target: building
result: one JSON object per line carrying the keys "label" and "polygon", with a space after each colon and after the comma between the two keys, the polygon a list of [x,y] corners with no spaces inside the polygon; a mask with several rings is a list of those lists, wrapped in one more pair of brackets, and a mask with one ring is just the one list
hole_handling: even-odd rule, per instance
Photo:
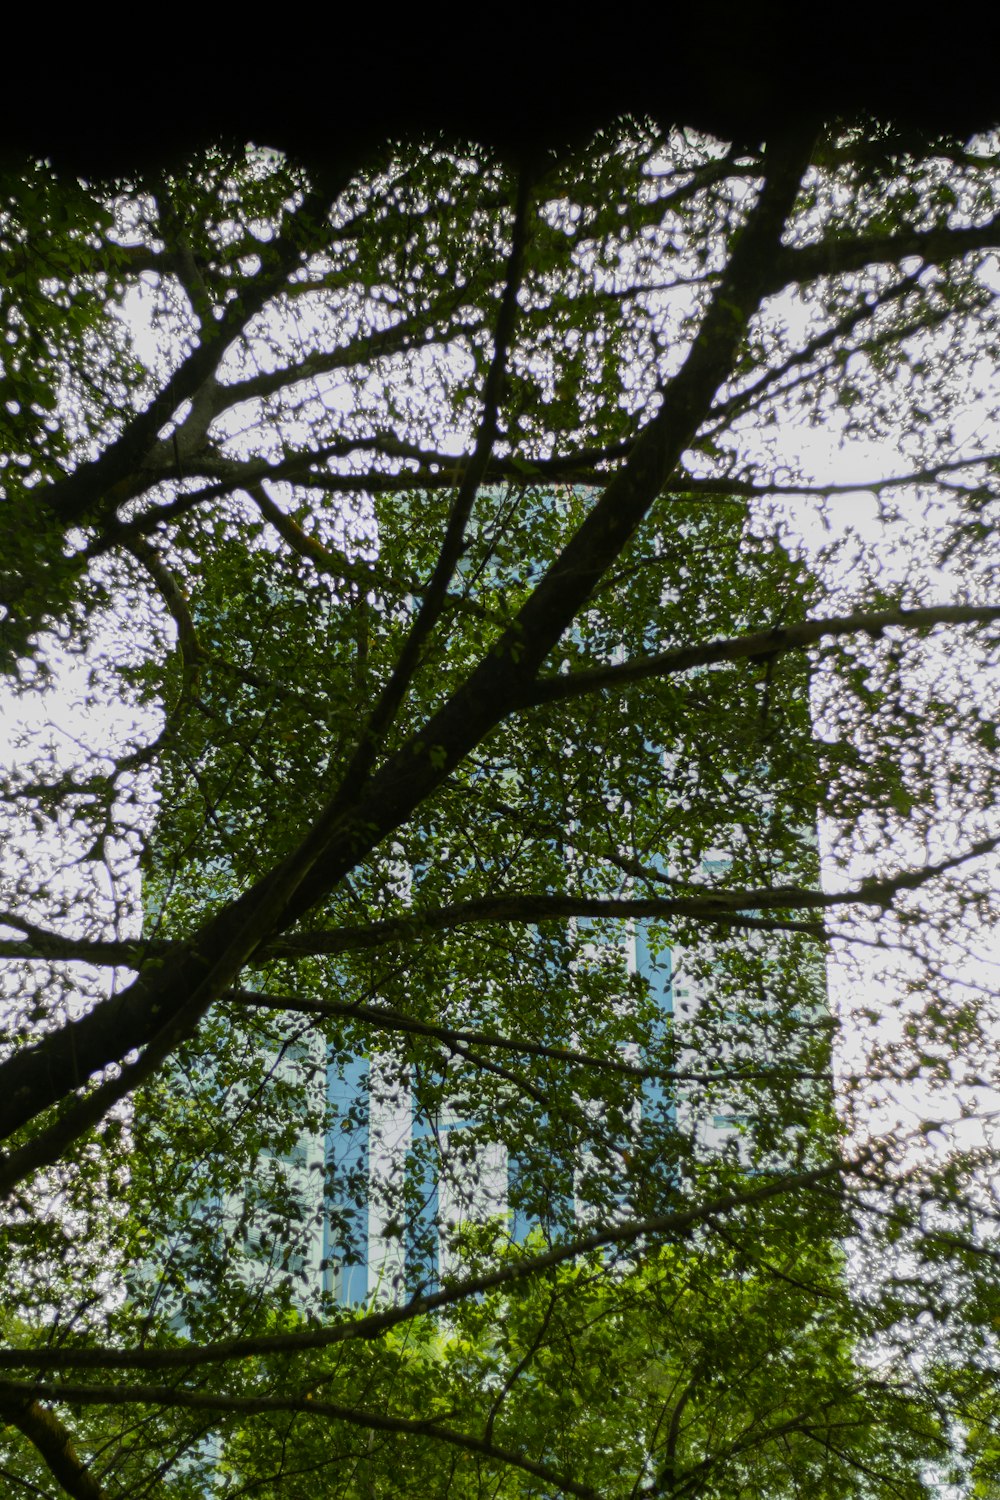
{"label": "building", "polygon": [[[524,1191],[537,1196],[537,1184],[525,1183],[526,1164],[459,1100],[431,1115],[419,1111],[399,1058],[375,1057],[328,1070],[328,1088],[335,1119],[353,1116],[359,1123],[355,1131],[327,1136],[324,1153],[338,1176],[363,1185],[348,1216],[351,1231],[339,1242],[329,1213],[324,1218],[325,1288],[344,1304],[414,1295],[461,1271],[460,1230],[491,1222],[514,1242],[522,1243],[533,1229],[547,1235],[592,1221],[600,1203],[624,1216],[645,1206],[630,1202],[634,1181],[626,1169],[600,1193],[581,1179],[607,1175],[608,1140],[586,1140],[586,1106],[576,1116],[580,1138],[568,1164],[556,1164],[550,1198],[557,1208],[551,1215],[524,1207]],[[774,1066],[780,1077],[783,1058],[792,1074],[805,1073],[799,1111],[807,1124],[812,1099],[820,1109],[829,1103],[829,1087],[815,1078],[825,1068],[829,1033],[824,961],[818,955],[800,971],[797,1001],[783,1016],[749,998],[714,992],[706,958],[660,948],[649,923],[639,921],[626,939],[627,966],[659,1014],[660,1043],[675,1033],[678,1083],[647,1077],[636,1084],[617,1142],[623,1157],[641,1152],[644,1130],[651,1131],[651,1155],[665,1128],[690,1147],[693,1161],[735,1156],[753,1170],[749,1139],[759,1095],[726,1076],[713,1084],[706,1075],[726,1073],[726,1065]],[[621,1058],[634,1061],[637,1049],[626,1044]],[[706,1063],[705,1035],[715,1064]],[[740,1040],[726,1039],[728,1027]],[[780,1149],[771,1158],[787,1159]]]}
{"label": "building", "polygon": [[[483,1034],[488,1022],[501,1034],[506,1024],[501,963],[487,977],[466,1034],[416,1052],[405,1025],[390,1024],[373,1048],[364,1021],[324,1036],[306,1013],[254,1011],[254,1025],[239,1025],[239,1046],[226,1037],[209,1079],[195,1051],[183,1050],[146,1110],[147,1172],[164,1174],[155,1195],[176,1205],[175,1220],[159,1227],[152,1296],[186,1327],[197,1317],[198,1301],[224,1284],[250,1295],[313,1310],[407,1297],[457,1272],[478,1237],[572,1236],[583,1225],[677,1201],[718,1162],[745,1171],[809,1150],[810,1117],[824,1107],[825,987],[822,956],[807,961],[799,938],[745,931],[686,946],[652,919],[626,927],[579,921],[538,929],[521,983],[558,987],[562,1006],[529,1041],[548,1083],[528,1092]],[[267,557],[245,559],[244,596],[204,593],[197,608],[226,635],[230,654],[245,667],[242,708],[222,677],[207,682],[221,706],[202,749],[198,776],[173,796],[174,846],[147,880],[150,929],[185,921],[195,878],[200,900],[223,899],[253,865],[252,825],[285,756],[296,777],[299,742],[282,717],[273,735],[263,688],[255,687],[251,627],[283,645],[285,614],[303,614],[294,593],[269,583]],[[405,975],[387,984],[330,963],[314,982],[331,993],[365,996],[369,1014],[407,1011]],[[201,1154],[184,1153],[186,1177],[157,1157],[158,1119],[193,1133],[210,1094],[216,1133]],[[807,829],[780,841],[780,879],[816,880],[815,841]],[[710,845],[699,854],[698,879],[709,886],[749,863],[737,826],[730,849]],[[768,798],[766,755],[753,739],[747,784],[759,805]],[[183,856],[187,825],[205,834],[210,857],[193,872]],[[414,871],[394,852],[382,876],[405,901]],[[666,881],[683,804],[651,858]],[[808,680],[803,673],[788,691],[808,738]],[[600,1067],[577,1066],[570,1057],[604,1034],[596,1045]],[[243,751],[266,736],[269,759],[262,767]],[[568,847],[552,854],[565,868],[583,855]],[[574,1011],[574,996],[587,994],[589,1025]],[[255,724],[252,741],[241,727],[240,713]],[[666,775],[677,776],[664,753],[657,753]],[[317,652],[343,649],[334,635]],[[212,1024],[228,1025],[225,1004]],[[490,984],[498,1000],[491,1019]]]}

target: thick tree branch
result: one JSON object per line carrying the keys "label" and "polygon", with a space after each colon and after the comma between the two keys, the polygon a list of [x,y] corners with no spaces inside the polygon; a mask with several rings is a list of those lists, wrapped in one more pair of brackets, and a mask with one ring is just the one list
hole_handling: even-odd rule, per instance
{"label": "thick tree branch", "polygon": [[869,235],[850,240],[821,241],[816,244],[783,248],[774,261],[768,291],[776,292],[792,281],[801,284],[824,275],[840,275],[878,264],[894,264],[910,256],[919,257],[926,263],[940,263],[962,257],[974,251],[1000,248],[1000,220],[995,218],[983,225],[960,228],[903,231],[890,235]]}
{"label": "thick tree branch", "polygon": [[0,1418],[14,1426],[27,1438],[65,1492],[75,1500],[108,1500],[107,1492],[95,1479],[79,1457],[68,1430],[52,1411],[43,1406],[38,1396],[26,1389],[0,1390]]}
{"label": "thick tree branch", "polygon": [[[534,924],[577,918],[635,920],[676,917],[701,919],[733,928],[764,931],[791,930],[822,940],[824,934],[821,924],[777,922],[755,916],[750,908],[763,909],[756,899],[762,892],[722,893],[706,888],[704,895],[683,897],[617,898],[543,892],[515,892],[501,893],[364,926],[314,930],[275,938],[261,951],[271,958],[297,958],[385,948],[395,943],[417,942],[439,932],[470,925],[491,924]],[[835,902],[818,892],[803,892],[798,888],[788,888],[789,901],[770,901],[771,908],[793,909],[797,904],[816,909]],[[797,903],[790,898],[796,894],[809,896],[807,902]]]}
{"label": "thick tree branch", "polygon": [[[371,470],[365,473],[349,473],[311,468],[303,472],[299,481],[303,486],[333,495],[428,493],[455,489],[462,481],[467,460],[450,456],[440,465],[432,459],[433,469],[386,471]],[[517,487],[555,481],[580,484],[592,488],[605,485],[609,471],[573,459],[521,460],[513,461],[497,453],[490,461],[489,472],[492,481],[506,480]],[[272,468],[260,477],[269,478],[281,477]],[[608,449],[609,456],[615,457],[614,449]],[[627,450],[632,444],[621,444]]]}
{"label": "thick tree branch", "polygon": [[[259,948],[257,958],[289,960],[385,947],[397,943],[417,943],[433,933],[471,924],[533,923],[582,917],[693,916],[738,929],[797,932],[822,941],[825,929],[816,922],[760,918],[742,910],[720,911],[714,903],[715,891],[707,901],[690,897],[682,910],[677,898],[663,899],[656,911],[640,909],[634,898],[561,897],[546,893],[516,893],[484,898],[364,926],[348,926],[268,938]],[[180,941],[149,938],[110,940],[76,938],[26,924],[19,919],[0,915],[0,925],[15,926],[25,934],[24,940],[0,938],[0,959],[82,962],[98,966],[139,968],[145,961],[181,951]],[[756,892],[748,891],[745,896],[748,907]]]}
{"label": "thick tree branch", "polygon": [[78,962],[100,966],[138,968],[145,959],[160,957],[178,945],[174,941],[145,937],[133,939],[91,939],[59,933],[29,921],[18,914],[0,910],[0,927],[11,927],[22,934],[22,939],[0,939],[0,957],[55,962]]}
{"label": "thick tree branch", "polygon": [[804,649],[824,639],[859,633],[877,640],[890,628],[921,630],[944,624],[992,623],[1000,619],[1000,606],[941,605],[802,621],[737,637],[672,649],[650,657],[609,666],[538,679],[526,690],[525,706],[564,701],[590,692],[622,689],[637,681],[677,674],[702,667],[746,660],[769,659],[790,651]]}
{"label": "thick tree branch", "polygon": [[[0,938],[0,960],[66,962],[79,962],[100,967],[126,967],[138,969],[145,958],[158,952],[165,953],[172,945],[164,941],[140,939],[130,940],[96,940],[68,937],[35,927],[23,940]],[[0,926],[24,926],[5,915],[0,917]]]}
{"label": "thick tree branch", "polygon": [[[204,451],[189,458],[186,477],[214,477],[214,482],[181,491],[162,503],[156,503],[125,520],[109,517],[80,556],[96,558],[136,536],[147,536],[198,507],[266,481],[286,480],[306,488],[337,495],[401,494],[450,490],[461,484],[467,461],[443,454],[440,464],[434,455],[421,453],[421,462],[432,467],[394,471],[373,469],[360,473],[341,473],[322,466],[325,459],[345,456],[379,445],[362,440],[342,439],[274,463],[259,459],[239,460]],[[607,483],[607,470],[593,466],[613,461],[631,450],[628,442],[567,456],[533,460],[515,460],[496,454],[490,460],[490,474],[518,486],[557,480],[595,487]],[[172,459],[158,467],[135,476],[127,493],[119,493],[116,504],[138,497],[156,483],[176,479],[176,465]],[[422,597],[428,586],[414,582],[412,593]]]}
{"label": "thick tree branch", "polygon": [[[89,559],[102,556],[116,546],[127,546],[134,537],[145,537],[201,505],[230,496],[240,490],[248,491],[261,481],[286,480],[310,488],[329,489],[341,486],[351,492],[372,491],[393,485],[414,488],[429,485],[418,474],[396,475],[374,471],[363,475],[335,475],[322,466],[328,459],[346,457],[363,449],[377,447],[376,442],[363,439],[340,438],[304,453],[296,453],[276,464],[264,459],[234,459],[207,448],[189,459],[187,477],[209,477],[215,481],[175,493],[170,500],[154,504],[125,520],[109,517],[81,555]],[[129,497],[134,498],[157,483],[176,479],[176,467],[172,458],[159,468],[145,469],[135,480]],[[128,497],[121,495],[117,503]]]}
{"label": "thick tree branch", "polygon": [[[235,459],[206,448],[188,458],[185,469],[188,480],[197,476],[214,481],[179,493],[163,503],[154,504],[126,520],[108,519],[82,554],[88,558],[100,557],[117,545],[127,546],[132,538],[146,536],[197,507],[229,496],[243,488],[256,499],[260,482],[283,480],[335,494],[399,493],[451,489],[462,482],[469,461],[378,438],[340,438],[277,463],[259,459]],[[494,454],[490,460],[490,473],[518,485],[557,479],[594,485],[606,482],[607,473],[595,467],[626,456],[632,444],[623,442],[570,455],[526,461]],[[422,469],[397,472],[372,470],[362,473],[338,473],[322,467],[328,459],[348,457],[366,449],[382,453],[389,459],[417,459]],[[126,498],[136,498],[155,483],[176,479],[176,464],[171,452],[166,450],[160,467],[146,467],[134,480],[128,495],[119,495],[119,504]],[[364,565],[346,563],[340,574],[345,577],[352,566],[360,578]],[[411,591],[422,597],[427,587],[414,582]]]}
{"label": "thick tree branch", "polygon": [[[888,908],[897,894],[918,888],[944,873],[1000,847],[1000,836],[976,841],[960,854],[916,869],[901,871],[890,877],[865,880],[846,890],[831,892],[800,886],[774,886],[733,890],[687,886],[699,893],[666,897],[605,897],[539,892],[503,893],[361,927],[292,934],[272,940],[265,949],[271,958],[331,954],[386,946],[394,941],[483,922],[535,924],[555,920],[565,921],[575,918],[633,920],[675,918],[717,922],[740,927],[774,929],[751,913],[762,911],[822,910],[855,905]],[[806,925],[790,929],[819,937],[823,935],[821,927]]]}
{"label": "thick tree branch", "polygon": [[748,322],[764,294],[767,273],[810,155],[811,139],[794,136],[768,148],[765,181],[758,203],[736,244],[727,270],[707,309],[701,327],[681,369],[664,392],[661,408],[637,439],[625,467],[615,475],[581,526],[531,595],[492,656],[510,661],[512,678],[533,675],[587,599],[612,561],[621,553],[673,471],[687,442],[701,424],[723,379],[731,367]]}
{"label": "thick tree branch", "polygon": [[[561,1492],[590,1500],[599,1500],[595,1491],[552,1468],[474,1434],[459,1432],[432,1419],[403,1418],[315,1398],[310,1392],[302,1396],[229,1396],[184,1390],[170,1386],[92,1386],[0,1381],[0,1410],[9,1410],[21,1399],[37,1405],[37,1398],[94,1406],[137,1404],[244,1415],[280,1412],[290,1412],[345,1422],[371,1431],[413,1437],[426,1437],[520,1470],[559,1488]],[[70,1494],[84,1500],[105,1500],[105,1492],[98,1488],[86,1489],[69,1489]]]}
{"label": "thick tree branch", "polygon": [[[308,840],[246,899],[232,903],[215,944],[203,952],[198,941],[152,961],[128,989],[0,1064],[0,1076],[6,1074],[16,1095],[9,1101],[3,1128],[6,1137],[37,1113],[37,1089],[50,1092],[52,1102],[79,1088],[103,1063],[88,1067],[76,1050],[81,1045],[93,1056],[95,1047],[111,1063],[134,1048],[121,1048],[111,1040],[119,1026],[140,1027],[147,1043],[139,1059],[122,1065],[112,1076],[64,1110],[57,1121],[0,1162],[0,1193],[6,1193],[23,1177],[60,1156],[69,1144],[95,1125],[111,1107],[153,1073],[180,1042],[193,1034],[206,1010],[260,946],[262,938],[277,924],[281,911],[318,856]],[[167,1007],[158,1002],[158,985],[165,981],[169,988],[176,986],[174,1003]]]}

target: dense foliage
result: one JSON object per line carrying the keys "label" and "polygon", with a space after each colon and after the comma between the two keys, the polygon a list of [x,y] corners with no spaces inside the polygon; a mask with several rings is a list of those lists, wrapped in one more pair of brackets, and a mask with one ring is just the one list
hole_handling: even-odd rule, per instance
{"label": "dense foliage", "polygon": [[[949,1475],[993,1483],[994,1325],[1000,1314],[988,1126],[995,1048],[982,964],[996,843],[996,372],[1000,175],[997,140],[923,142],[865,122],[789,131],[752,150],[630,120],[520,176],[471,142],[397,145],[337,180],[263,150],[206,150],[183,172],[89,186],[34,162],[0,194],[3,443],[0,639],[9,723],[23,726],[3,767],[2,962],[7,1032],[1,1063],[4,1474],[11,1494],[147,1496],[923,1496]],[[410,1125],[395,1171],[376,1175],[360,1142],[403,1107]],[[507,1173],[503,1213],[475,1209],[490,1161]],[[467,1193],[468,1213],[438,1224],[427,1205]],[[368,1259],[371,1295],[354,1305],[344,1288]]]}

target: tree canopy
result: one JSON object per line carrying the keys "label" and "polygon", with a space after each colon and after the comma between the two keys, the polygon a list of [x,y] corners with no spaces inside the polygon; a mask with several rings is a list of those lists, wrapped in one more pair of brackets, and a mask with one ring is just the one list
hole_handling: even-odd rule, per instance
{"label": "tree canopy", "polygon": [[[365,168],[226,147],[96,184],[37,160],[3,178],[0,224],[3,449],[0,643],[9,723],[22,726],[4,764],[0,926],[7,1040],[0,1058],[4,1265],[1,1470],[13,1493],[86,1497],[240,1495],[920,1496],[946,1480],[994,1483],[998,1281],[988,1123],[997,1067],[983,946],[995,917],[998,417],[1000,137],[929,139],[863,118],[777,128],[751,147],[626,117],[581,146],[515,163],[471,141],[389,142]],[[510,1164],[508,1215],[458,1225],[447,1247],[421,1210],[428,1176],[466,1182],[493,1148]],[[407,1171],[377,1187],[351,1145],[384,1097],[413,1101]],[[406,1273],[352,1306],[336,1279],[367,1254],[361,1220],[374,1199]],[[317,1161],[309,1143],[326,1138],[346,1149]]]}

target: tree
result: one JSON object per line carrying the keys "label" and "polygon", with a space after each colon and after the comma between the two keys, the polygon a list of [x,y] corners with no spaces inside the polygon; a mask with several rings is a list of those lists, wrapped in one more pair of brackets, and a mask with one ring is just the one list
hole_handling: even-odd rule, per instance
{"label": "tree", "polygon": [[[832,1267],[822,1264],[829,1251],[800,1243],[783,1265],[809,1281],[754,1274],[730,1245],[704,1244],[699,1255],[662,1249],[610,1283],[600,1256],[514,1289],[465,1302],[447,1326],[422,1318],[377,1345],[354,1349],[372,1396],[432,1423],[482,1434],[497,1448],[544,1452],[553,1482],[569,1493],[616,1493],[629,1490],[622,1477],[644,1476],[649,1493],[711,1495],[809,1493],[854,1495],[860,1470],[894,1493],[926,1493],[906,1471],[948,1450],[945,1433],[911,1392],[859,1369],[852,1357],[851,1329],[814,1326],[815,1292]],[[400,1449],[326,1419],[314,1422],[280,1411],[235,1433],[225,1448],[232,1475],[270,1495],[314,1494],[318,1473],[337,1472],[345,1494],[480,1493],[523,1494],[534,1476],[513,1464],[498,1479],[471,1443],[447,1455],[431,1429]],[[316,1401],[331,1365],[320,1355],[312,1366]],[[330,1448],[340,1449],[337,1469],[330,1462]]]}
{"label": "tree", "polygon": [[[5,937],[11,1034],[0,1072],[8,1307],[0,1402],[17,1440],[4,1472],[27,1493],[200,1495],[208,1463],[224,1492],[292,1495],[316,1478],[333,1493],[748,1494],[922,1494],[992,1390],[997,1292],[990,1177],[962,1137],[878,1126],[884,1107],[973,1112],[992,1077],[990,1037],[944,944],[989,915],[997,772],[990,698],[999,606],[990,601],[995,473],[988,371],[995,354],[997,141],[925,141],[864,120],[786,129],[750,149],[626,120],[579,151],[514,169],[471,144],[389,147],[366,173],[309,170],[265,151],[207,150],[187,167],[93,188],[38,163],[4,184],[4,661],[23,712],[78,658],[89,722],[67,755],[36,739],[6,773]],[[270,1061],[313,1037],[321,1059],[392,1058],[425,1120],[463,1100],[466,1154],[499,1137],[519,1164],[516,1206],[539,1227],[520,1247],[489,1225],[466,1231],[461,1271],[397,1306],[303,1308],[295,1278],[300,1201],[280,1171],[261,1181],[254,1210],[273,1224],[273,1276],[248,1280],[232,1208],[264,1152],[280,1157],[326,1108],[307,1075]],[[871,474],[883,550],[837,518],[846,483],[811,479],[786,434],[792,429],[897,442],[899,469]],[[829,1108],[830,1029],[809,1010],[828,946],[876,955],[878,994],[852,1008],[865,1066],[840,1049],[837,1110]],[[653,956],[680,951],[707,999],[666,1027],[651,987],[628,971],[621,934],[637,923]],[[725,1151],[699,1151],[695,1124],[737,1101],[742,1124]],[[351,1172],[328,1175],[325,1203],[350,1254]],[[816,882],[818,821],[840,881]],[[829,527],[805,562],[805,506]],[[632,1373],[606,1404],[613,1361]]]}

